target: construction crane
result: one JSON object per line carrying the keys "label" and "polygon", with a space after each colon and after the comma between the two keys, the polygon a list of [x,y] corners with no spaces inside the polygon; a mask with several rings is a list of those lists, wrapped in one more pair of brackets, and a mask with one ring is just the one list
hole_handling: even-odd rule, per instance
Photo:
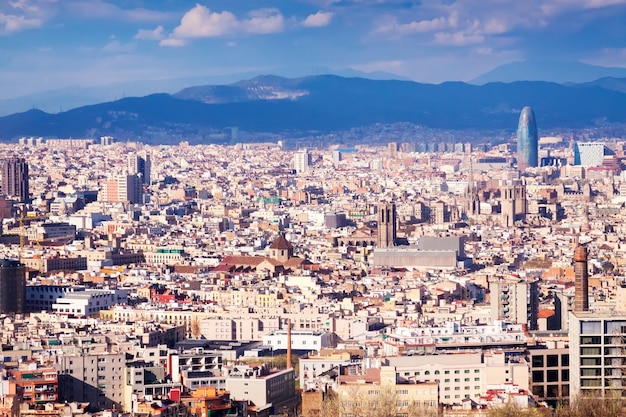
{"label": "construction crane", "polygon": [[33,214],[26,212],[25,207],[21,207],[18,211],[17,215],[19,223],[19,236],[20,242],[19,257],[20,263],[23,263],[23,253],[26,241],[26,235],[24,226],[27,221],[30,225],[30,222],[35,221],[46,220],[49,216],[45,214],[40,214],[33,212]]}

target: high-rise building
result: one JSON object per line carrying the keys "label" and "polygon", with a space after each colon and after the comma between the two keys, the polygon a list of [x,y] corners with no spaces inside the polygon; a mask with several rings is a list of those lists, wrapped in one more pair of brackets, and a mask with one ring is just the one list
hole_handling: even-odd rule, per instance
{"label": "high-rise building", "polygon": [[15,198],[19,200],[19,202],[28,202],[29,198],[29,166],[25,159],[21,158],[12,158],[2,161],[2,193],[9,197]]}
{"label": "high-rise building", "polygon": [[142,201],[142,187],[140,175],[122,175],[112,179],[108,179],[104,181],[98,199],[102,201],[113,202],[128,202],[132,204],[140,204]]}
{"label": "high-rise building", "polygon": [[539,162],[538,159],[538,134],[534,112],[531,107],[526,106],[522,110],[519,119],[517,134],[517,158],[518,168],[521,170],[531,167],[537,167]]}
{"label": "high-rise building", "polygon": [[311,154],[305,149],[299,151],[295,153],[294,158],[294,169],[298,174],[308,172],[310,168],[312,159]]}
{"label": "high-rise building", "polygon": [[5,259],[0,259],[0,314],[15,313],[25,313],[25,292],[26,270],[25,266],[18,261]]}
{"label": "high-rise building", "polygon": [[127,167],[129,175],[133,175],[137,174],[141,176],[142,184],[151,184],[151,161],[150,156],[151,155],[147,154],[143,157],[137,154],[133,153],[128,155],[128,160]]}
{"label": "high-rise building", "polygon": [[396,238],[396,228],[397,218],[396,207],[394,203],[383,203],[378,206],[378,229],[377,248],[386,248],[394,246]]}
{"label": "high-rise building", "polygon": [[600,166],[603,164],[604,156],[608,153],[604,143],[596,142],[576,142],[574,145],[574,165],[586,167],[591,167]]}
{"label": "high-rise building", "polygon": [[489,281],[491,316],[492,320],[503,320],[509,322],[526,325],[529,330],[537,330],[538,298],[538,281],[525,281],[515,278],[496,278]]}

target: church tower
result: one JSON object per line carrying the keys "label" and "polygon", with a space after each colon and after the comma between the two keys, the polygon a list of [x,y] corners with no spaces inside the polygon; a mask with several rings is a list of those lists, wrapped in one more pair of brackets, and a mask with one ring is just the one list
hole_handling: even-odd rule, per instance
{"label": "church tower", "polygon": [[377,248],[384,248],[393,247],[396,239],[396,226],[397,220],[396,207],[394,203],[383,203],[378,206],[378,231]]}
{"label": "church tower", "polygon": [[478,191],[475,185],[474,181],[473,168],[473,164],[470,156],[470,163],[468,179],[468,186],[466,191],[465,200],[466,205],[465,210],[467,216],[475,216],[480,214],[480,203]]}
{"label": "church tower", "polygon": [[280,262],[283,263],[293,257],[293,245],[285,238],[284,234],[281,233],[278,237],[270,246],[270,258],[271,258]]}

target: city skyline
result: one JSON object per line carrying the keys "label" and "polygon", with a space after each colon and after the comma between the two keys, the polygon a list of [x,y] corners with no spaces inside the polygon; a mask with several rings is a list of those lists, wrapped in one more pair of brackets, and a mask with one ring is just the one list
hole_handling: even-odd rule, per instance
{"label": "city skyline", "polygon": [[367,72],[382,71],[422,82],[439,82],[447,80],[469,80],[499,65],[518,60],[547,58],[578,61],[605,66],[626,66],[626,50],[622,47],[626,34],[622,24],[626,2],[619,0],[560,2],[487,2],[478,7],[467,0],[450,2],[350,1],[320,0],[236,2],[142,1],[17,0],[0,4],[0,36],[5,63],[0,67],[0,75],[5,81],[1,98],[76,85],[87,86],[129,81],[256,72],[272,72],[282,68],[311,73],[348,68]]}

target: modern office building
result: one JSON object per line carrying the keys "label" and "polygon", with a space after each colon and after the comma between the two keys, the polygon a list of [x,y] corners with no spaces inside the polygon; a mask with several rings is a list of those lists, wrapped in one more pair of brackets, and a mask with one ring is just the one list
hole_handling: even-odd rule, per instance
{"label": "modern office building", "polygon": [[576,142],[574,145],[574,165],[586,167],[593,167],[602,166],[605,154],[607,154],[607,149],[603,143],[597,142]]}
{"label": "modern office building", "polygon": [[99,195],[99,200],[110,202],[128,202],[132,204],[137,204],[142,202],[142,180],[139,175],[135,174],[133,175],[122,175],[112,179],[105,180],[102,184],[102,188]]}
{"label": "modern office building", "polygon": [[569,399],[570,385],[569,387],[570,373],[569,348],[557,348],[555,349],[531,349],[529,352],[529,361],[531,375],[530,386],[531,392],[535,395],[539,401],[547,401],[552,404],[556,404]]}
{"label": "modern office building", "polygon": [[25,291],[26,269],[20,262],[14,260],[0,259],[0,313],[4,314],[11,313],[25,313]]}
{"label": "modern office building", "polygon": [[2,178],[2,193],[9,197],[15,198],[20,202],[28,202],[29,198],[29,166],[25,159],[21,158],[11,158],[3,161],[2,164],[1,174]]}
{"label": "modern office building", "polygon": [[308,150],[304,149],[295,153],[294,158],[294,170],[299,174],[308,172],[310,169],[312,161],[312,157]]}
{"label": "modern office building", "polygon": [[569,336],[570,374],[570,397],[574,398],[580,395],[598,397],[605,397],[622,396],[626,394],[626,312],[600,313],[585,311],[575,311],[570,314]]}
{"label": "modern office building", "polygon": [[141,156],[137,154],[133,153],[128,155],[127,166],[129,176],[130,175],[139,175],[143,184],[150,184],[151,180],[151,161],[149,153],[144,155],[146,156]]}
{"label": "modern office building", "polygon": [[526,106],[522,109],[519,120],[517,134],[517,158],[518,168],[522,171],[530,167],[538,167],[538,134],[534,112],[531,107]]}

